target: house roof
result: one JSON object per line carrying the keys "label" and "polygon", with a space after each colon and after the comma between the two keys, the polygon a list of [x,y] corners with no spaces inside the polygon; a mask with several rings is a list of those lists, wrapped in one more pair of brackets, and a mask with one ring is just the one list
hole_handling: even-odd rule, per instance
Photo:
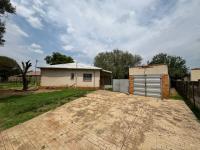
{"label": "house roof", "polygon": [[38,67],[39,68],[43,69],[41,68],[56,69],[83,69],[88,70],[86,69],[91,70],[101,70],[106,72],[113,73],[110,71],[104,70],[101,68],[93,66],[80,63],[68,63],[64,64],[50,65],[49,65]]}
{"label": "house roof", "polygon": [[164,64],[150,64],[148,65],[143,65],[132,67],[129,68],[147,68],[157,66],[168,66]]}
{"label": "house roof", "polygon": [[39,71],[34,72],[36,71],[31,71],[26,73],[28,74],[26,75],[31,76],[40,76],[41,74],[41,72]]}

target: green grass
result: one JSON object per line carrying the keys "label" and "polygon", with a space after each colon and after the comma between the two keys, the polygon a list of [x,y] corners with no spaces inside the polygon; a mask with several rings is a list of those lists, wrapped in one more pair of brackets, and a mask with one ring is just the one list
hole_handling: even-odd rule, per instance
{"label": "green grass", "polygon": [[170,99],[179,100],[183,100],[182,96],[180,96],[177,92],[175,95],[171,95],[170,98]]}
{"label": "green grass", "polygon": [[[0,83],[0,89],[22,89],[23,86],[21,82],[8,82],[4,83]],[[33,83],[29,83],[29,87],[35,87],[35,84]]]}
{"label": "green grass", "polygon": [[191,110],[195,115],[197,118],[199,123],[200,121],[200,111],[191,104],[191,102],[190,102],[185,98],[180,95],[175,89],[173,89],[171,90],[171,94],[170,98],[176,100],[183,100],[185,103]]}
{"label": "green grass", "polygon": [[74,89],[64,89],[64,90],[45,93],[30,94],[24,95],[19,95],[11,96],[4,98],[0,98],[0,130],[4,130],[5,129],[16,125],[32,118],[38,115],[55,108],[61,105],[71,101],[86,94],[90,92],[91,91],[86,90]]}
{"label": "green grass", "polygon": [[179,100],[183,100],[183,97],[177,92],[175,88],[171,88],[170,91],[170,99]]}

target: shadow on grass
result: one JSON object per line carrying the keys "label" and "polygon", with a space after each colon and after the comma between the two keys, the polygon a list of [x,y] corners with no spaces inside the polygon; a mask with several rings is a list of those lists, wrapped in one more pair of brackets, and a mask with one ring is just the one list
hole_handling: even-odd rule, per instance
{"label": "shadow on grass", "polygon": [[175,88],[172,88],[171,91],[170,99],[179,100],[183,100],[185,103],[190,109],[194,114],[200,123],[200,110],[195,107],[194,104],[192,104],[189,100],[182,96],[177,92]]}
{"label": "shadow on grass", "polygon": [[198,120],[199,124],[200,122],[200,110],[195,107],[191,102],[188,102],[190,101],[184,98],[183,99],[184,101],[190,109],[194,114]]}
{"label": "shadow on grass", "polygon": [[177,100],[183,100],[183,97],[177,92],[175,88],[171,88],[170,91],[170,99]]}

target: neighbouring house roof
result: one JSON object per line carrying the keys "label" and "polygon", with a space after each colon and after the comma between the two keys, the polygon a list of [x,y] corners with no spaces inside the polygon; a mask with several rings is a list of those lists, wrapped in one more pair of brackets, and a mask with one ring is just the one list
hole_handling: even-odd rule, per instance
{"label": "neighbouring house roof", "polygon": [[40,76],[41,74],[41,72],[39,71],[34,72],[36,71],[29,71],[31,72],[27,72],[27,76]]}
{"label": "neighbouring house roof", "polygon": [[105,72],[112,73],[111,71],[105,70],[104,70],[101,68],[93,66],[80,63],[67,63],[65,64],[50,65],[49,65],[38,67],[39,68],[43,69],[41,68],[56,69],[76,69],[91,70],[101,70]]}
{"label": "neighbouring house roof", "polygon": [[[26,76],[40,76],[41,74],[41,72],[39,71],[34,72],[36,71],[30,71],[28,72],[27,72]],[[20,74],[11,76],[9,77],[21,77],[22,75],[23,74]]]}
{"label": "neighbouring house roof", "polygon": [[102,69],[101,71],[108,73],[113,73],[110,71]]}
{"label": "neighbouring house roof", "polygon": [[200,70],[200,68],[192,68],[194,69],[190,69],[193,70]]}

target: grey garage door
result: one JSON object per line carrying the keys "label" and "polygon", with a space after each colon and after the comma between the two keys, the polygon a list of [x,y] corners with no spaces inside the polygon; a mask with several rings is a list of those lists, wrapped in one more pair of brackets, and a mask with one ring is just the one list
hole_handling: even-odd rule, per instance
{"label": "grey garage door", "polygon": [[129,91],[129,80],[127,79],[113,79],[113,91],[125,93],[128,93]]}
{"label": "grey garage door", "polygon": [[134,78],[134,92],[133,90],[134,95],[138,95],[147,96],[157,97],[161,98],[162,93],[161,88],[162,81],[161,79],[161,75],[136,75],[132,78]]}

